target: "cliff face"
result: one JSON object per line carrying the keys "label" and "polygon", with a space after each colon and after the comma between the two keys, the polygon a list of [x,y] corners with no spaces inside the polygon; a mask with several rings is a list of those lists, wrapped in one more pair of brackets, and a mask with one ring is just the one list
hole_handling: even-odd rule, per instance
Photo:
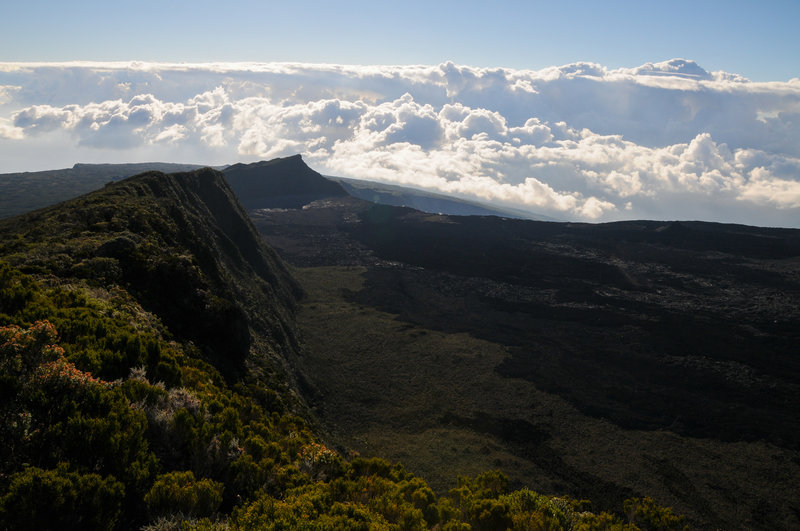
{"label": "cliff face", "polygon": [[[107,286],[116,284],[129,292],[146,310],[154,313],[177,339],[191,342],[227,377],[240,378],[260,365],[259,373],[277,381],[283,369],[283,353],[295,347],[291,313],[300,290],[279,258],[262,241],[221,173],[207,168],[186,173],[168,174],[153,172],[142,174],[73,200],[0,223],[6,249],[10,250],[5,259],[25,272],[47,276],[52,284],[78,283]],[[13,241],[23,242],[15,248]]]}
{"label": "cliff face", "polygon": [[249,164],[235,164],[225,169],[223,173],[244,206],[248,209],[273,208],[299,208],[315,200],[330,197],[348,196],[348,194],[340,184],[327,179],[307,166],[299,155],[281,158]]}

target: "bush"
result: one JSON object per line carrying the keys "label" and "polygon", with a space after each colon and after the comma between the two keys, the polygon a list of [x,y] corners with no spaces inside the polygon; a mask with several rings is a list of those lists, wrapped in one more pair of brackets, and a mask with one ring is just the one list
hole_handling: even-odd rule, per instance
{"label": "bush", "polygon": [[48,470],[32,467],[13,475],[7,492],[0,500],[0,519],[4,528],[11,529],[47,529],[58,523],[58,529],[109,529],[114,527],[119,517],[124,496],[124,486],[112,476],[104,478],[96,474],[82,474],[68,471],[67,464],[60,464],[56,470]]}
{"label": "bush", "polygon": [[144,498],[149,514],[154,518],[179,513],[190,516],[202,517],[212,515],[219,507],[222,501],[223,484],[209,479],[196,480],[194,474],[190,471],[183,472],[172,472],[158,476],[153,486]]}
{"label": "bush", "polygon": [[684,517],[673,514],[671,508],[656,505],[652,498],[646,497],[644,498],[634,498],[625,500],[624,505],[624,510],[629,520],[629,522],[644,530],[655,531],[676,531],[687,529],[684,522]]}

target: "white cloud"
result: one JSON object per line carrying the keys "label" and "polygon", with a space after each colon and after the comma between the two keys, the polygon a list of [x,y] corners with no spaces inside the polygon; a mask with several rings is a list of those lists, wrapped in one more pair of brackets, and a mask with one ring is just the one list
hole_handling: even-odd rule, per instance
{"label": "white cloud", "polygon": [[0,123],[0,138],[11,140],[22,140],[24,137],[24,129],[16,126],[8,125],[3,119]]}
{"label": "white cloud", "polygon": [[783,209],[793,209],[800,208],[800,180],[792,180],[776,178],[766,168],[758,167],[751,172],[751,177],[743,186],[738,199],[776,207]]}
{"label": "white cloud", "polygon": [[307,161],[322,172],[395,182],[521,206],[566,219],[607,220],[635,217],[683,217],[800,226],[800,80],[755,84],[735,74],[707,72],[691,61],[677,59],[628,69],[610,70],[594,63],[578,63],[536,71],[476,68],[451,64],[393,67],[292,64],[178,64],[116,63],[0,64],[0,159],[13,166],[4,170],[42,169],[42,157],[30,161],[36,146],[48,146],[48,153],[74,160],[54,160],[48,167],[66,166],[81,160],[177,160],[218,164],[303,153]]}
{"label": "white cloud", "polygon": [[[155,142],[167,142],[174,143],[186,138],[186,129],[183,125],[175,124],[166,128],[155,136],[153,140]],[[217,138],[205,139],[209,145],[221,145]]]}

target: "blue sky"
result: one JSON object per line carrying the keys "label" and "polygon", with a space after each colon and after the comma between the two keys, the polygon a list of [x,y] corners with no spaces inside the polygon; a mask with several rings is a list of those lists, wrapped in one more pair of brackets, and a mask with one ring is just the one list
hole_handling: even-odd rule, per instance
{"label": "blue sky", "polygon": [[65,168],[77,163],[172,162],[220,165],[301,154],[311,167],[323,173],[406,185],[521,208],[561,220],[693,219],[800,228],[800,10],[800,1],[473,2],[469,1],[269,2],[152,1],[122,2],[28,2],[7,2],[0,12],[0,173]]}
{"label": "blue sky", "polygon": [[580,61],[595,62],[611,68],[628,67],[680,57],[694,60],[708,71],[722,70],[742,75],[754,81],[784,81],[800,76],[800,2],[795,0],[739,1],[548,1],[356,1],[294,1],[290,2],[177,0],[51,2],[30,0],[23,2],[4,2],[0,24],[0,61],[138,60],[157,61],[282,61],[351,64],[436,64],[447,61],[474,66],[537,69]]}

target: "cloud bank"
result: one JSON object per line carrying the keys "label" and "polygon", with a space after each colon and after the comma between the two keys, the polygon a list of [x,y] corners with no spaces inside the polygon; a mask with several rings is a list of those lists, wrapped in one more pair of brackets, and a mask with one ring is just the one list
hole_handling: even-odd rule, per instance
{"label": "cloud bank", "polygon": [[628,69],[609,70],[598,64],[578,63],[536,71],[473,68],[449,63],[433,66],[353,66],[298,64],[0,63],[0,151],[6,172],[71,166],[74,162],[115,162],[153,160],[222,164],[302,153],[310,166],[324,173],[410,185],[519,207],[561,219],[599,221],[641,218],[709,220],[800,227],[800,80],[758,84],[731,73],[707,72],[694,62],[678,59]]}

